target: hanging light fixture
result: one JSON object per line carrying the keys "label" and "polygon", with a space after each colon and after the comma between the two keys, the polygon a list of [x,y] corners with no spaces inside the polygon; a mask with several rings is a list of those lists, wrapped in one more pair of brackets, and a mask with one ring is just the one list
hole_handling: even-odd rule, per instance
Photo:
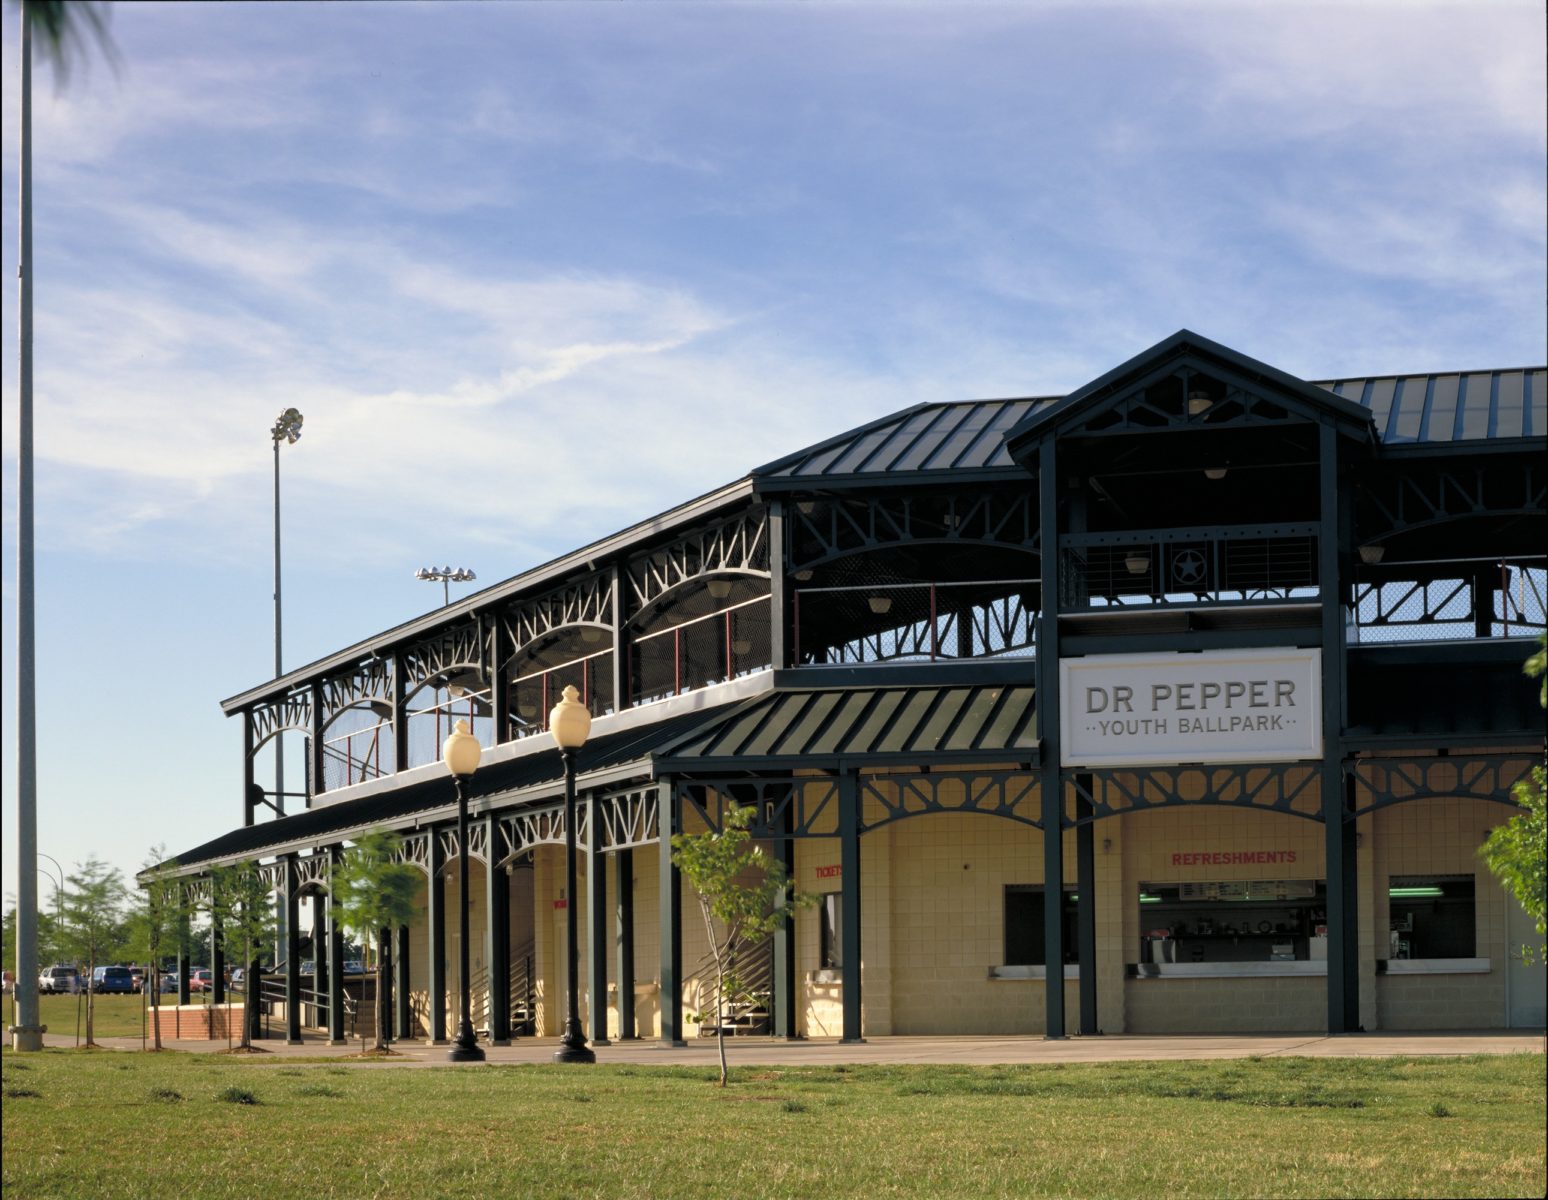
{"label": "hanging light fixture", "polygon": [[1124,563],[1127,572],[1133,575],[1146,574],[1150,564],[1149,554],[1143,551],[1135,550],[1125,554]]}
{"label": "hanging light fixture", "polygon": [[1208,392],[1200,389],[1190,391],[1187,401],[1187,410],[1189,415],[1197,416],[1207,412],[1214,402]]}
{"label": "hanging light fixture", "polygon": [[1226,477],[1228,468],[1220,467],[1206,468],[1203,472],[1206,478],[1213,481],[1217,481]]}
{"label": "hanging light fixture", "polygon": [[877,615],[884,615],[890,612],[893,602],[892,597],[877,595],[868,597],[868,605],[871,612]]}
{"label": "hanging light fixture", "polygon": [[707,584],[707,589],[711,597],[717,599],[725,599],[730,595],[732,588],[732,581],[724,579],[710,579]]}
{"label": "hanging light fixture", "polygon": [[795,572],[793,577],[798,581],[803,582],[810,581],[813,577],[814,573],[811,569],[800,570]]}
{"label": "hanging light fixture", "polygon": [[1374,543],[1359,546],[1358,550],[1361,561],[1367,565],[1376,565],[1383,561],[1385,550],[1384,545]]}

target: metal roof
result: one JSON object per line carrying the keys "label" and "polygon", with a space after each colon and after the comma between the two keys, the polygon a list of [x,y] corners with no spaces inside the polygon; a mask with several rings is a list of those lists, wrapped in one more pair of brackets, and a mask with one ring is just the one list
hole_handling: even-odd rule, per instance
{"label": "metal roof", "polygon": [[764,485],[771,480],[802,481],[810,486],[831,478],[949,471],[1002,470],[1011,475],[1023,475],[1005,448],[1004,435],[1026,415],[1058,402],[1056,397],[924,403],[873,422],[755,469],[751,475]]}
{"label": "metal roof", "polygon": [[687,770],[717,765],[744,768],[780,760],[791,766],[832,766],[843,760],[897,756],[912,759],[1010,759],[1020,762],[1037,757],[1034,692],[1031,686],[924,686],[788,690],[754,700],[692,732],[656,753],[658,770]]}
{"label": "metal roof", "polygon": [[[455,813],[455,792],[450,776],[439,772],[434,777],[234,830],[173,857],[180,871],[218,862],[257,857],[338,841],[352,833],[383,826],[399,826]],[[579,779],[638,762],[640,775],[648,775],[651,752],[737,706],[733,703],[686,713],[652,724],[613,732],[592,739],[576,754]],[[540,750],[481,768],[468,785],[469,804],[480,810],[515,793],[538,793],[531,799],[544,800],[562,793],[563,769],[558,750],[548,743]]]}
{"label": "metal roof", "polygon": [[1385,444],[1436,443],[1544,436],[1548,431],[1548,368],[1384,376],[1335,380],[1315,384],[1371,411],[1379,438]]}
{"label": "metal roof", "polygon": [[1069,396],[923,403],[869,423],[754,469],[750,474],[762,491],[783,485],[819,487],[824,483],[872,476],[927,475],[938,472],[1003,472],[1011,477],[1023,475],[1006,447],[1006,435],[1026,418],[1041,416],[1125,372],[1173,343],[1205,346],[1313,399],[1312,388],[1331,393],[1349,406],[1370,413],[1378,440],[1389,444],[1539,437],[1548,432],[1548,385],[1544,368],[1341,379],[1309,384],[1184,330]]}

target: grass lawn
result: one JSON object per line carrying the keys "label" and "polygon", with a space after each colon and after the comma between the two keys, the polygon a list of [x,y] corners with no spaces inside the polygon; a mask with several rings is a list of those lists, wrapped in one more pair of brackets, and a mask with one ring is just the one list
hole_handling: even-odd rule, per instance
{"label": "grass lawn", "polygon": [[3,1189],[9,1197],[138,1196],[151,1178],[158,1194],[216,1197],[574,1197],[1197,1196],[1541,1196],[1545,1193],[1544,1058],[1538,1055],[1460,1059],[1294,1059],[980,1067],[884,1066],[736,1070],[729,1090],[716,1088],[714,1069],[532,1066],[385,1068],[348,1064],[308,1065],[210,1055],[53,1051],[21,1056],[3,1055]]}
{"label": "grass lawn", "polygon": [[[95,996],[94,1030],[97,1037],[139,1036],[142,1030],[142,996],[113,994]],[[40,1020],[52,1034],[74,1035],[78,1017],[81,1040],[85,1038],[86,996],[61,994],[39,996]],[[5,999],[5,1010],[10,1023],[14,1023],[11,997]],[[169,1006],[176,1003],[176,995],[165,995],[159,998],[161,1004]],[[206,996],[196,995],[191,998],[193,1004],[205,1003]],[[240,1002],[241,996],[239,992],[233,999]]]}

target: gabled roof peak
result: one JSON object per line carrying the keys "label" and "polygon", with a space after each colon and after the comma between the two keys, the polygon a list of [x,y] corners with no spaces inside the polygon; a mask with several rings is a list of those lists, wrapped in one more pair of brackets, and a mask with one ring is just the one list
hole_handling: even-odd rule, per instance
{"label": "gabled roof peak", "polygon": [[1031,447],[1057,432],[1066,431],[1176,373],[1168,368],[1194,368],[1200,375],[1243,391],[1273,395],[1276,404],[1312,419],[1330,415],[1347,434],[1369,441],[1375,437],[1370,413],[1360,405],[1185,328],[1181,329],[1069,394],[1063,401],[1026,415],[1005,439],[1011,456],[1025,462]]}

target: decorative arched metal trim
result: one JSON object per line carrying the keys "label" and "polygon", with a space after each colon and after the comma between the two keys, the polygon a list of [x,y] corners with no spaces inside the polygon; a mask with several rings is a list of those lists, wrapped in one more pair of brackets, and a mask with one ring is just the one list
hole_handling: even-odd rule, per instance
{"label": "decorative arched metal trim", "polygon": [[[554,804],[501,816],[500,857],[495,865],[502,867],[537,845],[565,845],[565,812],[563,804]],[[576,840],[578,849],[588,845],[589,825],[585,803],[577,804]]]}
{"label": "decorative arched metal trim", "polygon": [[312,706],[310,689],[291,692],[283,698],[267,704],[255,706],[251,711],[252,732],[251,755],[255,755],[272,738],[286,731],[300,732],[309,736],[312,731]]}
{"label": "decorative arched metal trim", "polygon": [[568,627],[594,627],[604,629],[612,636],[614,600],[611,572],[597,572],[591,576],[510,608],[499,616],[511,651],[507,659],[497,665],[500,671],[507,670],[511,662],[530,646]]}
{"label": "decorative arched metal trim", "polygon": [[831,776],[769,776],[765,777],[712,777],[673,781],[675,797],[684,809],[694,811],[709,831],[722,830],[726,808],[731,804],[756,807],[756,816],[749,829],[755,838],[802,838],[838,836],[838,780]]}
{"label": "decorative arched metal trim", "polygon": [[417,868],[428,878],[431,874],[430,865],[430,834],[427,830],[402,834],[402,843],[397,855],[397,860],[411,865]]}
{"label": "decorative arched metal trim", "polygon": [[765,578],[769,577],[768,509],[758,506],[629,561],[622,572],[629,591],[628,613],[631,619],[672,591],[710,574],[739,573]]}
{"label": "decorative arched metal trim", "polygon": [[[487,823],[481,820],[469,823],[468,856],[487,866],[489,862]],[[443,859],[443,871],[449,868],[459,857],[459,848],[457,828],[452,825],[439,830]]]}
{"label": "decorative arched metal trim", "polygon": [[1358,758],[1345,764],[1345,770],[1360,786],[1364,802],[1355,807],[1356,817],[1398,804],[1419,799],[1473,799],[1518,807],[1513,797],[1514,786],[1529,775],[1533,766],[1541,760],[1530,754],[1492,754],[1488,755]]}
{"label": "decorative arched metal trim", "polygon": [[296,856],[296,867],[294,896],[299,896],[311,894],[331,895],[330,857],[325,851],[305,856]]}
{"label": "decorative arched metal trim", "polygon": [[[1039,776],[1025,771],[978,771],[938,772],[933,770],[928,773],[860,775],[859,782],[862,815],[869,801],[881,805],[885,815],[879,820],[867,822],[862,818],[862,834],[911,817],[938,813],[975,814],[1000,817],[1041,829]],[[884,785],[896,790],[896,795],[889,795]]]}
{"label": "decorative arched metal trim", "polygon": [[959,496],[927,491],[786,503],[787,571],[810,569],[856,555],[903,544],[944,546],[983,545],[1039,554],[1040,527],[1030,488],[1007,490],[977,489]]}
{"label": "decorative arched metal trim", "polygon": [[[1066,773],[1065,827],[1079,826],[1120,814],[1185,805],[1216,806],[1259,812],[1276,812],[1318,822],[1323,818],[1317,785],[1321,769],[1316,763],[1278,763],[1090,769]],[[1084,800],[1090,811],[1077,812],[1077,800]]]}

